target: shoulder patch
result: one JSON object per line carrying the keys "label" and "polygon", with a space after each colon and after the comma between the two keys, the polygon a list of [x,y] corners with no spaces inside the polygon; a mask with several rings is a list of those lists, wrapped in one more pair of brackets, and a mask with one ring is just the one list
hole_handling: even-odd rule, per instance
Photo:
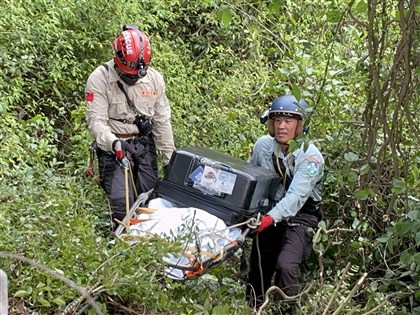
{"label": "shoulder patch", "polygon": [[314,157],[312,156],[308,156],[310,157],[306,157],[305,160],[309,162],[313,162],[318,164],[322,163]]}
{"label": "shoulder patch", "polygon": [[314,176],[318,174],[319,168],[319,161],[318,163],[313,161],[307,161],[306,170],[306,171],[310,176]]}

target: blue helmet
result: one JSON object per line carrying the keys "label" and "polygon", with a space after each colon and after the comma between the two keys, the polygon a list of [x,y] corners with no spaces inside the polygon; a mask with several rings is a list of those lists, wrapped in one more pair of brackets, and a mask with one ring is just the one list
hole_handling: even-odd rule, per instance
{"label": "blue helmet", "polygon": [[[299,120],[298,128],[295,135],[299,135],[301,133],[307,134],[309,129],[309,119],[312,113],[312,109],[308,105],[303,99],[298,100],[292,95],[284,95],[274,100],[269,109],[268,109],[261,115],[260,120],[261,123],[267,123],[268,130],[270,135],[274,137],[274,118],[280,116],[291,117]],[[303,123],[303,119],[305,119],[305,126]]]}
{"label": "blue helmet", "polygon": [[284,95],[274,100],[270,107],[268,114],[268,119],[272,119],[277,116],[283,116],[295,118],[300,120],[307,116],[307,112],[309,108],[308,104],[302,99],[298,100],[292,95]]}

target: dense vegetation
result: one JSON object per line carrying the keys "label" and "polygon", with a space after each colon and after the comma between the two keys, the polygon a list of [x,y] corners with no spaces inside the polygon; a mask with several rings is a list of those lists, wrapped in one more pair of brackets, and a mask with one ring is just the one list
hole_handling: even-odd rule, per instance
{"label": "dense vegetation", "polygon": [[[208,147],[245,159],[253,142],[267,130],[258,121],[259,114],[277,96],[288,92],[306,99],[313,109],[309,135],[323,151],[326,161],[325,186],[323,208],[325,219],[318,229],[314,254],[303,270],[302,278],[305,285],[313,284],[308,296],[297,302],[302,314],[418,314],[420,310],[420,157],[419,144],[420,12],[415,0],[290,1],[158,0],[129,1],[69,0],[2,0],[0,4],[0,218],[0,268],[8,273],[11,313],[52,314],[62,311],[88,287],[100,283],[94,294],[97,308],[103,313],[158,312],[181,314],[228,314],[251,313],[244,300],[244,284],[236,256],[204,277],[181,284],[162,277],[160,257],[172,249],[158,240],[132,247],[122,242],[110,245],[108,204],[100,188],[84,174],[91,139],[84,123],[84,85],[91,70],[112,56],[110,43],[123,24],[138,24],[150,37],[154,51],[153,66],[164,74],[172,107],[174,132],[177,147],[192,145]],[[272,304],[263,312],[276,314],[276,307]],[[92,306],[85,312],[94,314]]]}

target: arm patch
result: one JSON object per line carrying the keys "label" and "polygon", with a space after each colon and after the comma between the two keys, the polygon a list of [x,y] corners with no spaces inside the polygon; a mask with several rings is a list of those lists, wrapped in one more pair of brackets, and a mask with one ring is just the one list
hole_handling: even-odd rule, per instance
{"label": "arm patch", "polygon": [[317,163],[313,161],[307,161],[306,168],[306,172],[311,176],[316,176],[318,174],[319,168],[319,163]]}

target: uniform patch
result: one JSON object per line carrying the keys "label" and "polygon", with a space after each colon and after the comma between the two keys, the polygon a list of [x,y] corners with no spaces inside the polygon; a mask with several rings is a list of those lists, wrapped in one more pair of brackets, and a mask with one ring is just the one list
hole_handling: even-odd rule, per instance
{"label": "uniform patch", "polygon": [[141,92],[141,96],[147,96],[145,97],[155,96],[157,95],[157,91],[153,90],[144,90]]}
{"label": "uniform patch", "polygon": [[92,102],[94,99],[94,93],[92,92],[86,92],[85,95],[85,101]]}
{"label": "uniform patch", "polygon": [[319,164],[313,161],[308,161],[306,167],[306,171],[310,176],[314,176],[318,174],[319,168]]}
{"label": "uniform patch", "polygon": [[306,157],[305,160],[308,161],[314,162],[318,164],[321,162],[314,157],[312,156],[308,156],[310,157]]}

